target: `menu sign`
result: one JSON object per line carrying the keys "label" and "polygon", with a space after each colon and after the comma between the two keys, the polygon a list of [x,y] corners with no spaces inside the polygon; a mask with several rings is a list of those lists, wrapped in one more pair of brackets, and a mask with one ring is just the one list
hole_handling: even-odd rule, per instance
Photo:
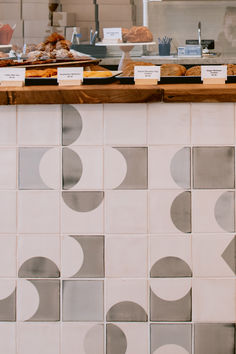
{"label": "menu sign", "polygon": [[158,81],[160,81],[160,66],[135,66],[134,69],[134,80],[136,84],[140,83],[141,84],[157,84]]}
{"label": "menu sign", "polygon": [[227,66],[225,65],[221,65],[217,66],[211,65],[213,66],[201,66],[201,78],[204,82],[205,83],[225,83],[225,80],[227,80]]}
{"label": "menu sign", "polygon": [[61,85],[80,85],[83,81],[83,67],[69,67],[61,68],[63,67],[59,68],[58,67],[57,80],[60,86]]}
{"label": "menu sign", "polygon": [[103,30],[104,40],[109,41],[115,41],[122,40],[122,29],[120,28],[103,28]]}
{"label": "menu sign", "polygon": [[0,68],[0,78],[1,86],[23,86],[25,81],[25,68]]}

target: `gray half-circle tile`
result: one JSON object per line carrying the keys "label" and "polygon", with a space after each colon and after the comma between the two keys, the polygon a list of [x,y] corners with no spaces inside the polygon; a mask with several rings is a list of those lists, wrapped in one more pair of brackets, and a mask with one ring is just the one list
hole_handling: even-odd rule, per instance
{"label": "gray half-circle tile", "polygon": [[190,277],[192,276],[192,272],[190,266],[182,259],[178,257],[168,256],[170,257],[165,257],[158,260],[152,267],[150,272],[150,276],[153,277]]}
{"label": "gray half-circle tile", "polygon": [[63,189],[69,189],[76,185],[79,181],[81,178],[83,170],[83,166],[80,157],[77,153],[72,150],[68,148],[63,148],[62,155],[62,169],[63,185]]}
{"label": "gray half-circle tile", "polygon": [[45,184],[40,175],[39,169],[40,161],[45,153],[51,149],[49,148],[45,148],[39,147],[41,148],[20,148],[19,151],[19,189],[41,189],[45,190],[52,189]]}
{"label": "gray half-circle tile", "polygon": [[191,324],[181,324],[151,324],[151,334],[150,332],[151,340],[151,353],[153,353],[159,348],[165,345],[172,344],[177,345],[184,348],[190,354],[191,354],[192,338],[192,331]]}
{"label": "gray half-circle tile", "polygon": [[65,146],[72,144],[73,142],[77,140],[81,133],[83,125],[81,116],[79,112],[71,105],[64,104],[63,106],[62,104],[62,144]]}
{"label": "gray half-circle tile", "polygon": [[127,339],[125,333],[117,326],[113,324],[107,324],[106,335],[106,354],[125,354],[127,349]]}
{"label": "gray half-circle tile", "polygon": [[126,161],[127,169],[126,175],[124,179],[120,185],[115,189],[147,189],[148,185],[148,151],[146,147],[118,147],[114,148],[122,154]]}
{"label": "gray half-circle tile", "polygon": [[234,207],[235,201],[235,195],[233,191],[229,191],[225,192],[220,196],[216,202],[215,206],[214,215],[215,213],[215,218],[220,227],[224,230],[228,232],[234,232],[235,230],[235,205]]}
{"label": "gray half-circle tile", "polygon": [[227,264],[235,274],[236,276],[236,236],[234,236],[234,237],[228,245],[224,251],[222,255],[222,257]]}
{"label": "gray half-circle tile", "polygon": [[62,196],[64,201],[68,207],[75,211],[80,212],[87,212],[91,211],[95,209],[102,203],[104,196],[104,192],[100,191],[72,191],[68,192],[62,192]]}
{"label": "gray half-circle tile", "polygon": [[92,277],[100,278],[104,277],[104,236],[71,236],[79,243],[83,251],[84,259],[83,263],[81,267],[76,274],[72,276],[76,278],[83,277],[87,278]]}
{"label": "gray half-circle tile", "polygon": [[126,321],[145,322],[147,321],[147,315],[145,310],[138,304],[134,302],[128,301],[124,301],[116,304],[111,307],[107,313],[107,321],[113,321],[117,322],[121,321],[122,322]]}
{"label": "gray half-circle tile", "polygon": [[171,206],[171,210],[170,212],[172,221],[178,230],[179,230],[185,233],[190,233],[191,231],[191,192],[187,191],[185,191],[177,196],[174,200]]}
{"label": "gray half-circle tile", "polygon": [[190,188],[190,181],[191,151],[189,147],[184,147],[175,154],[171,161],[170,169],[171,175],[176,184],[182,188],[186,189]]}
{"label": "gray half-circle tile", "polygon": [[21,278],[56,278],[60,277],[60,272],[57,266],[54,262],[49,259],[45,257],[32,257],[24,262],[21,266],[18,272],[18,276]]}
{"label": "gray half-circle tile", "polygon": [[9,321],[13,322],[16,321],[16,290],[14,290],[9,296],[5,298],[0,300],[0,321]]}
{"label": "gray half-circle tile", "polygon": [[46,280],[28,280],[33,284],[37,290],[39,297],[39,304],[38,308],[32,317],[26,321],[41,322],[48,321],[46,322],[55,321],[60,321],[60,285],[59,280]]}
{"label": "gray half-circle tile", "polygon": [[151,321],[191,321],[191,316],[192,290],[190,289],[188,293],[183,297],[177,300],[171,301],[165,300],[159,297],[150,289],[150,315]]}
{"label": "gray half-circle tile", "polygon": [[103,325],[99,324],[98,324],[94,326],[86,333],[84,340],[84,349],[86,354],[103,354],[104,352],[104,346],[103,329]]}

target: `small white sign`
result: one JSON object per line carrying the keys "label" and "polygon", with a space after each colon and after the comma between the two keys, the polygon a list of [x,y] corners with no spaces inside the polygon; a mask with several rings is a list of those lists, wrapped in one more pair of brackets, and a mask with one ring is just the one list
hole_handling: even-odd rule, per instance
{"label": "small white sign", "polygon": [[1,83],[2,81],[6,82],[13,81],[25,82],[25,68],[0,68],[0,79]]}
{"label": "small white sign", "polygon": [[139,79],[150,79],[158,81],[160,81],[160,66],[135,66],[134,69],[134,80]]}
{"label": "small white sign", "polygon": [[122,40],[122,29],[120,28],[103,28],[103,33],[105,41],[106,40]]}
{"label": "small white sign", "polygon": [[61,67],[59,69],[58,67],[57,80],[58,82],[63,81],[83,81],[83,67],[64,67],[66,68]]}
{"label": "small white sign", "polygon": [[201,78],[202,80],[207,79],[227,79],[227,66],[225,65],[213,66],[213,65],[211,66],[201,66]]}

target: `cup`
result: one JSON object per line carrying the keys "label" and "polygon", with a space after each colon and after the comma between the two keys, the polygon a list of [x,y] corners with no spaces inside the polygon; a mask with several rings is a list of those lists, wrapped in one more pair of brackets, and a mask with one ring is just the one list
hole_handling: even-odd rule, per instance
{"label": "cup", "polygon": [[165,43],[163,44],[159,44],[159,55],[162,56],[169,56],[170,54],[170,43]]}

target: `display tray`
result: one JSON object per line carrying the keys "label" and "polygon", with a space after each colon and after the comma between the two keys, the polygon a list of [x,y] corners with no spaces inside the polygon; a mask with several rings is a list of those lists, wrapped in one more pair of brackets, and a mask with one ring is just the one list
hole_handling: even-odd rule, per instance
{"label": "display tray", "polygon": [[[199,76],[178,76],[174,77],[168,76],[170,77],[161,77],[159,84],[197,84],[202,83],[201,77]],[[120,77],[117,77],[121,84],[134,84],[134,77],[124,77],[118,76]],[[228,76],[227,79],[226,83],[236,83],[236,76]]]}
{"label": "display tray", "polygon": [[[105,84],[109,84],[114,82],[116,80],[117,76],[121,74],[121,71],[112,71],[112,73],[113,75],[109,77],[101,77],[95,78],[97,77],[85,78],[83,80],[83,84],[86,85],[97,85],[101,84],[101,85]],[[47,85],[58,85],[57,80],[58,79],[54,77],[50,78],[30,77],[32,78],[26,78],[25,81],[25,85],[28,86],[35,86],[42,85],[40,86]]]}

